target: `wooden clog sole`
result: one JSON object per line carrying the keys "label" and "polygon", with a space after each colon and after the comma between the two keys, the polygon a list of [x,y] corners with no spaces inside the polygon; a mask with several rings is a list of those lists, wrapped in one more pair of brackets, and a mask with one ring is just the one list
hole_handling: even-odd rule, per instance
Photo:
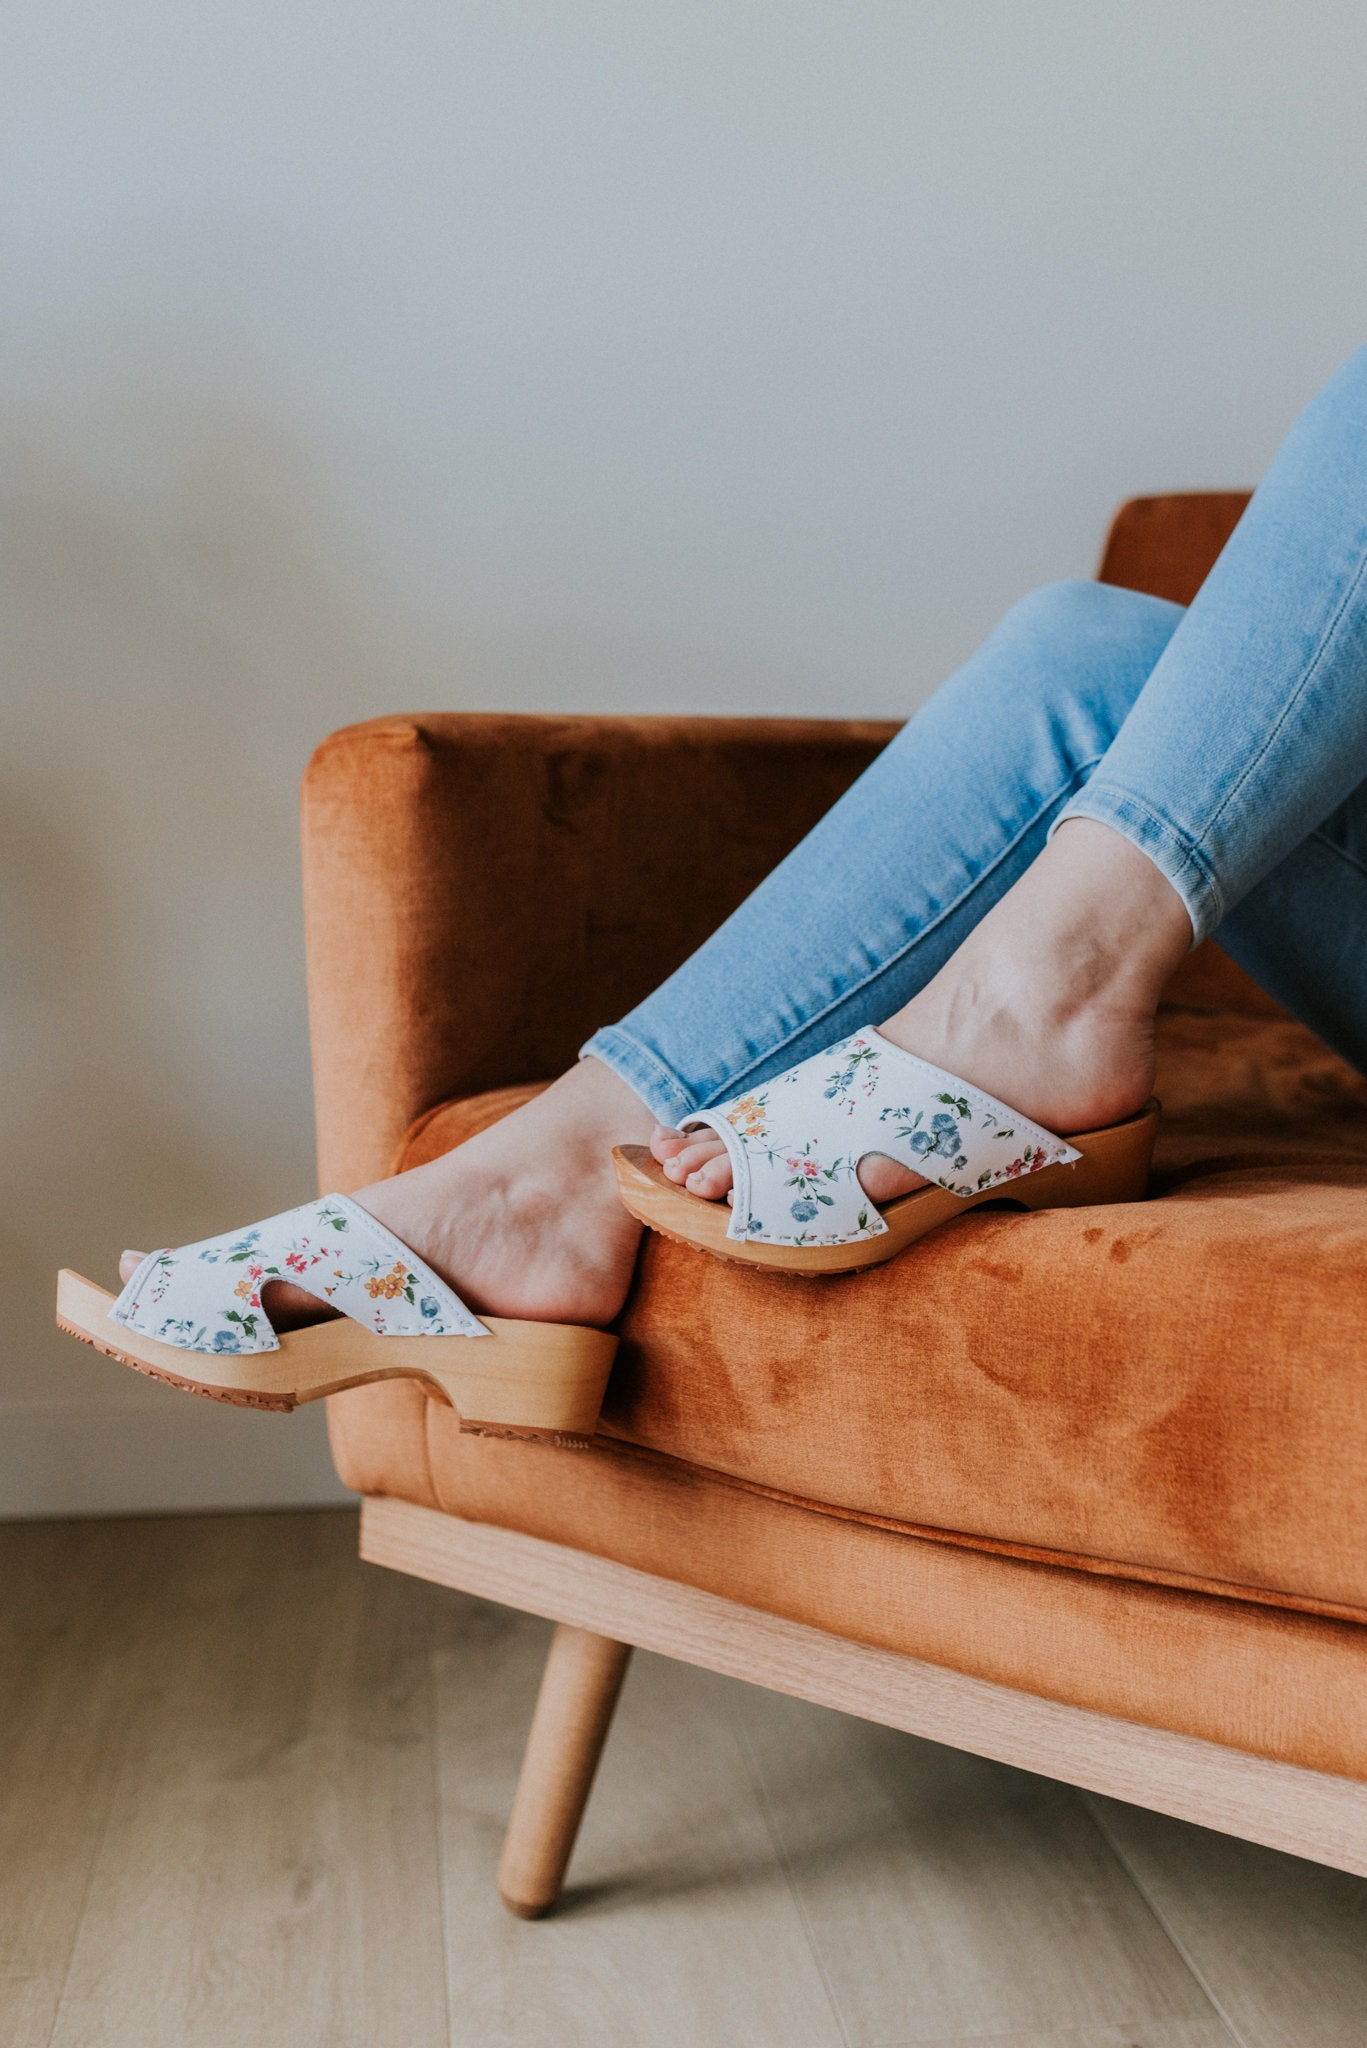
{"label": "wooden clog sole", "polygon": [[281,1412],[345,1389],[390,1378],[419,1378],[456,1411],[464,1432],[584,1443],[594,1432],[618,1340],[612,1333],[578,1326],[483,1317],[490,1337],[382,1337],[343,1317],[282,1334],[277,1351],[245,1355],[190,1352],[147,1337],[108,1318],[115,1296],[67,1269],[58,1278],[57,1323],[64,1331],[144,1375],[205,1398],[244,1408]]}
{"label": "wooden clog sole", "polygon": [[1161,1110],[1153,1098],[1134,1117],[1096,1131],[1069,1135],[1068,1142],[1083,1155],[1076,1163],[1049,1167],[965,1199],[929,1185],[880,1206],[887,1233],[841,1245],[798,1247],[728,1238],[730,1211],[725,1203],[701,1200],[669,1180],[644,1146],[622,1146],[612,1152],[619,1192],[624,1205],[638,1220],[666,1237],[721,1258],[763,1269],[816,1276],[852,1272],[886,1262],[935,1229],[989,1202],[1038,1209],[1135,1202],[1144,1197]]}

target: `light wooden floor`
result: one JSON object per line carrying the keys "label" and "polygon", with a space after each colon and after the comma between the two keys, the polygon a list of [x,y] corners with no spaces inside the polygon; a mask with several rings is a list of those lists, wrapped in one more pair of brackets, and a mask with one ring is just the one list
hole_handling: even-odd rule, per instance
{"label": "light wooden floor", "polygon": [[1363,2048],[1367,2040],[1367,1883],[658,1659],[636,1657],[558,1918],[516,1923],[495,1902],[493,1871],[548,1630],[540,1623],[357,1563],[352,1514],[330,1513],[0,1526],[0,1704],[4,1729],[0,1835],[0,2041],[8,2048],[631,2048],[1232,2048]]}

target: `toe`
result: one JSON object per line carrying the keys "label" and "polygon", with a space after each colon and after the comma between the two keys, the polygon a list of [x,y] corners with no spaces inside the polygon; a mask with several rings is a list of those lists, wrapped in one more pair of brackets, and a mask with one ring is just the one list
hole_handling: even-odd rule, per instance
{"label": "toe", "polygon": [[666,1161],[663,1169],[668,1179],[683,1184],[697,1171],[719,1156],[726,1157],[724,1145],[714,1134],[708,1132],[701,1136],[696,1136]]}
{"label": "toe", "polygon": [[722,1146],[717,1155],[705,1162],[689,1174],[685,1184],[688,1192],[705,1200],[719,1201],[730,1191],[733,1179],[730,1157]]}
{"label": "toe", "polygon": [[657,1126],[649,1142],[649,1149],[653,1158],[662,1165],[671,1159],[690,1142],[683,1132],[669,1127]]}
{"label": "toe", "polygon": [[130,1249],[123,1252],[119,1261],[119,1277],[125,1286],[130,1281],[146,1255],[139,1251]]}

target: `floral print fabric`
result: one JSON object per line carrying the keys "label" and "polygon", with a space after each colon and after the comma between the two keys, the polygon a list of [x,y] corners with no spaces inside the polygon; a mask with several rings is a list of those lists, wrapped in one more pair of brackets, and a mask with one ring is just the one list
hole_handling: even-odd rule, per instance
{"label": "floral print fabric", "polygon": [[883,1153],[955,1195],[965,1199],[1047,1166],[1072,1162],[1082,1156],[1067,1143],[956,1077],[905,1052],[868,1028],[807,1059],[757,1090],[687,1118],[684,1128],[704,1123],[723,1137],[733,1166],[733,1195],[728,1237],[802,1247],[836,1245],[885,1233],[887,1226],[856,1178],[860,1159],[872,1152]]}
{"label": "floral print fabric", "polygon": [[279,1341],[262,1307],[261,1289],[272,1280],[289,1281],[382,1336],[459,1335],[476,1337],[491,1334],[446,1285],[374,1218],[343,1195],[332,1195],[269,1219],[250,1228],[180,1248],[155,1252],[144,1260],[110,1311],[112,1320],[188,1352],[251,1354],[279,1349]]}

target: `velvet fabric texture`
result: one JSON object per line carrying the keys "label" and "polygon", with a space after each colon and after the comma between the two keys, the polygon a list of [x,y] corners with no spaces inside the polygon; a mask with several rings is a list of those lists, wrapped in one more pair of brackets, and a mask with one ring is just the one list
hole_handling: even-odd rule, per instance
{"label": "velvet fabric texture", "polygon": [[[1161,1021],[1160,1091],[1167,1107],[1151,1201],[1099,1211],[971,1214],[875,1271],[819,1281],[742,1271],[654,1237],[644,1247],[599,1439],[587,1454],[461,1437],[449,1412],[408,1382],[356,1390],[331,1403],[334,1450],[347,1482],[550,1538],[821,1627],[1043,1694],[1303,1764],[1367,1777],[1367,1085],[1206,945],[1175,978]],[[449,1147],[569,1063],[586,1035],[661,980],[830,804],[894,728],[840,722],[437,716],[382,720],[335,735],[317,753],[304,783],[305,877],[322,1185],[348,1188]],[[1244,502],[1221,495],[1138,501],[1119,516],[1102,566],[1106,579],[1186,600]]]}
{"label": "velvet fabric texture", "polygon": [[333,1432],[339,1468],[354,1486],[547,1539],[861,1642],[908,1654],[1004,1685],[1310,1768],[1367,1780],[1367,1627],[1354,1623],[966,1549],[820,1513],[729,1485],[693,1467],[606,1442],[579,1453],[462,1435],[450,1410],[407,1381],[358,1389],[334,1399]]}
{"label": "velvet fabric texture", "polygon": [[633,1006],[710,933],[831,806],[898,728],[886,722],[439,715],[379,719],[338,732],[323,743],[307,767],[302,794],[305,911],[321,1186],[351,1190],[390,1171],[403,1135],[417,1116],[442,1100],[564,1071],[595,1027]]}
{"label": "velvet fabric texture", "polygon": [[[1367,1621],[1367,1083],[1279,1013],[1239,1017],[1235,1061],[1217,1056],[1230,1016],[1175,1003],[1162,1017],[1160,1086],[1176,1104],[1160,1132],[1152,1199],[1140,1204],[1035,1213],[973,1211],[882,1267],[821,1280],[748,1270],[647,1232],[601,1427],[604,1434],[814,1509],[964,1545]],[[403,1151],[405,1165],[435,1156],[526,1095],[520,1091],[451,1105],[424,1119]]]}

